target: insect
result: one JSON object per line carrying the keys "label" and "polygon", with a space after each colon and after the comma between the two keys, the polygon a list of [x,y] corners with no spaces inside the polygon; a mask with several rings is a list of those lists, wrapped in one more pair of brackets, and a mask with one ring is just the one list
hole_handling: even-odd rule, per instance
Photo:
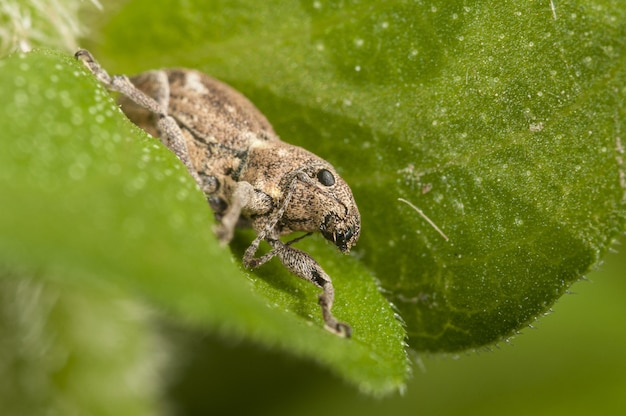
{"label": "insect", "polygon": [[[154,70],[145,72],[131,78],[121,75],[110,76],[85,49],[75,54],[108,90],[120,93],[119,103],[130,120],[160,140],[177,155],[205,194],[218,222],[215,232],[224,245],[231,241],[236,227],[251,227],[257,235],[245,252],[243,262],[246,267],[256,268],[275,257],[292,273],[322,288],[319,300],[326,329],[340,336],[350,337],[351,326],[336,319],[331,312],[334,299],[334,288],[329,276],[310,255],[291,245],[314,232],[319,232],[342,252],[348,252],[360,236],[360,215],[350,188],[329,163],[305,149],[281,141],[266,118],[249,100],[232,88],[198,71],[187,69]],[[284,243],[279,237],[298,231],[308,233]],[[269,243],[270,251],[259,257],[255,257],[262,241]]]}

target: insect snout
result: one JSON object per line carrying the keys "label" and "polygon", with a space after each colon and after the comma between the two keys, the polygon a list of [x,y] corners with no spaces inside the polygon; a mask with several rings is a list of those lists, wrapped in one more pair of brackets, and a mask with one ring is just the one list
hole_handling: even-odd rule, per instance
{"label": "insect snout", "polygon": [[344,231],[342,230],[338,230],[336,234],[336,244],[339,249],[343,252],[348,250],[348,246],[350,241],[354,234],[353,229],[349,228]]}
{"label": "insect snout", "polygon": [[346,220],[341,220],[334,214],[325,215],[324,221],[320,227],[320,231],[325,238],[332,242],[338,247],[340,251],[345,252],[349,251],[352,246],[356,243],[359,235],[359,224],[350,225]]}

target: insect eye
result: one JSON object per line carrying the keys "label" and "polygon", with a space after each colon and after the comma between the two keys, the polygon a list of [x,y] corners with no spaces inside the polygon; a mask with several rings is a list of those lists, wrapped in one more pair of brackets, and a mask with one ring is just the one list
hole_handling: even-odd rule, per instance
{"label": "insect eye", "polygon": [[320,183],[326,186],[331,186],[335,184],[335,179],[332,173],[329,171],[325,169],[321,169],[317,174],[317,178]]}

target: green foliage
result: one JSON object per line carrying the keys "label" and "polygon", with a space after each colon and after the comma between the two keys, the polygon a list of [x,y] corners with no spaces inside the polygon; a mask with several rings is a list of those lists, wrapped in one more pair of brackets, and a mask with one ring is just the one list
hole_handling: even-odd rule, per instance
{"label": "green foliage", "polygon": [[[384,394],[402,387],[408,373],[403,341],[405,332],[387,301],[391,301],[406,325],[410,347],[419,351],[459,351],[487,346],[507,338],[542,314],[598,260],[625,225],[622,132],[624,125],[624,47],[626,11],[616,3],[493,2],[323,1],[219,1],[155,2],[135,0],[107,18],[98,42],[89,48],[111,73],[133,73],[164,66],[196,67],[241,89],[266,114],[284,140],[308,148],[334,164],[353,189],[363,217],[362,236],[351,257],[342,256],[320,238],[304,240],[301,247],[317,258],[336,284],[336,316],[353,325],[354,339],[342,340],[323,331],[314,287],[288,274],[275,262],[249,274],[237,262],[253,235],[242,231],[229,250],[216,244],[207,203],[173,155],[129,123],[94,79],[68,54],[37,52],[0,61],[0,94],[2,98],[0,156],[0,259],[24,278],[43,275],[43,291],[70,287],[97,297],[99,305],[122,295],[151,305],[179,323],[209,329],[229,338],[243,337],[318,362],[366,392]],[[75,355],[92,353],[49,323],[55,342],[69,344]],[[420,207],[446,234],[446,240],[400,197]],[[139,342],[150,356],[148,322],[136,321],[137,331],[147,331]],[[1,291],[15,292],[17,312],[26,293],[4,282]],[[100,313],[72,304],[80,314]],[[123,314],[109,317],[124,328]],[[379,293],[374,277],[380,281],[385,298]]]}
{"label": "green foliage", "polygon": [[[335,314],[353,325],[354,337],[347,341],[325,331],[313,285],[299,280],[274,263],[261,269],[258,276],[250,276],[237,265],[227,248],[220,247],[212,231],[211,215],[206,200],[184,168],[169,150],[130,123],[123,115],[109,95],[82,65],[70,56],[44,52],[35,52],[3,61],[0,95],[7,98],[0,121],[7,139],[0,142],[0,175],[1,180],[0,255],[6,262],[43,270],[39,275],[61,276],[88,286],[111,285],[136,294],[186,324],[216,329],[231,336],[244,336],[323,363],[365,391],[382,394],[398,389],[405,381],[408,364],[403,342],[405,332],[368,272],[356,260],[341,255],[321,238],[305,246],[335,278],[337,295],[343,300],[336,305]],[[252,236],[244,233],[234,245],[237,259]]]}
{"label": "green foliage", "polygon": [[[612,3],[482,2],[443,1],[435,2],[316,1],[292,2],[211,2],[195,1],[155,8],[146,1],[134,1],[106,26],[107,42],[101,53],[118,72],[132,72],[160,66],[188,66],[200,68],[240,88],[263,110],[285,140],[305,146],[334,163],[352,187],[363,215],[363,234],[356,250],[359,260],[378,277],[407,324],[410,346],[418,350],[456,351],[483,346],[506,338],[546,311],[554,301],[595,264],[624,225],[624,180],[620,134],[624,127],[624,63],[625,9]],[[446,241],[399,197],[418,205],[450,238]],[[137,33],[131,30],[147,19],[155,29]]]}
{"label": "green foliage", "polygon": [[[97,414],[108,415],[154,415],[158,410],[158,401],[154,399],[162,390],[161,380],[156,375],[164,372],[167,346],[149,322],[150,313],[143,307],[115,289],[74,284],[58,275],[54,282],[36,278],[29,278],[26,270],[18,268],[1,268],[0,273],[0,374],[0,401],[3,415],[41,415],[53,410],[65,415]],[[47,270],[48,277],[54,274]]]}
{"label": "green foliage", "polygon": [[85,34],[85,26],[79,16],[79,9],[83,8],[92,11],[102,8],[98,0],[0,0],[0,57],[4,57],[10,53],[18,51],[27,51],[35,47],[46,46],[65,49],[76,49],[78,44],[77,38]]}

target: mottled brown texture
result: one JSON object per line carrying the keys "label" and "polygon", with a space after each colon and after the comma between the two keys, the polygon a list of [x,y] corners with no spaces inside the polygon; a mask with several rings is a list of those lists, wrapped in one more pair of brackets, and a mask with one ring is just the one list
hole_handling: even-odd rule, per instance
{"label": "mottled brown texture", "polygon": [[[206,194],[219,222],[216,232],[222,243],[230,242],[236,226],[251,226],[258,235],[244,255],[244,263],[249,267],[257,267],[276,256],[289,271],[323,288],[320,303],[327,329],[342,336],[350,336],[350,327],[337,321],[330,312],[334,297],[334,290],[330,278],[313,258],[300,250],[280,241],[279,237],[296,231],[319,232],[345,253],[357,242],[360,232],[360,216],[350,188],[329,163],[304,149],[281,141],[267,120],[254,105],[236,90],[198,71],[183,69],[148,71],[129,79],[124,76],[111,77],[98,65],[87,51],[79,51],[76,55],[109,89],[122,93],[119,100],[123,110],[132,121],[163,142],[179,157]],[[253,257],[263,239],[273,248],[270,252],[259,258]]]}

